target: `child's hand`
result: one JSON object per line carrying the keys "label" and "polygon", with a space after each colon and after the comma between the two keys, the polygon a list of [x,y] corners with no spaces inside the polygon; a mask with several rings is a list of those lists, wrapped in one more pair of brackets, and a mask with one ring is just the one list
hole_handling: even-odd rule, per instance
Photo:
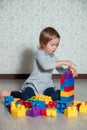
{"label": "child's hand", "polygon": [[65,65],[67,65],[69,67],[76,66],[73,62],[69,60],[65,60]]}
{"label": "child's hand", "polygon": [[72,71],[73,75],[73,77],[77,77],[78,76],[77,71],[76,69],[71,67],[70,70]]}

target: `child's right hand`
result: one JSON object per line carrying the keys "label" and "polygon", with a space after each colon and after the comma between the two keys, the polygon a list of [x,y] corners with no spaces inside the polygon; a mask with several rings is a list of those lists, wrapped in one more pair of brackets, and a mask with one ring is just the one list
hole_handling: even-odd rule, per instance
{"label": "child's right hand", "polygon": [[69,67],[76,66],[73,62],[69,60],[65,60],[64,63],[66,65]]}
{"label": "child's right hand", "polygon": [[56,62],[56,67],[58,67],[62,65],[65,65],[69,67],[76,66],[72,61],[68,60],[61,60]]}

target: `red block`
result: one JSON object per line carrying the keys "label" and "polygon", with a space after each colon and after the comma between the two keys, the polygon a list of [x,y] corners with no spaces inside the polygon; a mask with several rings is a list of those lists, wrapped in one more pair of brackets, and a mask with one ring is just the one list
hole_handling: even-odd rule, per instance
{"label": "red block", "polygon": [[46,116],[46,109],[42,109],[40,112],[40,113],[42,116]]}
{"label": "red block", "polygon": [[20,104],[23,105],[27,108],[31,108],[32,106],[31,107],[31,102],[24,101]]}
{"label": "red block", "polygon": [[60,84],[64,84],[64,76],[61,76],[60,83]]}
{"label": "red block", "polygon": [[71,87],[64,87],[64,92],[68,92],[74,90],[74,86],[69,86]]}
{"label": "red block", "polygon": [[46,103],[46,107],[51,108],[56,108],[56,102],[51,101],[51,103],[50,101],[47,105]]}

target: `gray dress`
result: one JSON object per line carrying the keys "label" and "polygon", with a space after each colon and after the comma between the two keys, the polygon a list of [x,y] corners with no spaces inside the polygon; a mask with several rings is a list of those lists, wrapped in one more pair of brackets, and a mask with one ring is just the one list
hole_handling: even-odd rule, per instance
{"label": "gray dress", "polygon": [[57,60],[54,54],[50,54],[47,52],[41,49],[38,49],[36,52],[33,63],[33,69],[31,74],[24,83],[22,87],[23,90],[25,88],[28,87],[34,88],[33,89],[36,95],[37,94],[43,94],[46,89],[52,87],[56,88],[55,87],[52,79],[53,70],[56,69],[57,69],[60,74],[64,74],[66,71],[67,70],[62,67],[55,68],[55,65]]}

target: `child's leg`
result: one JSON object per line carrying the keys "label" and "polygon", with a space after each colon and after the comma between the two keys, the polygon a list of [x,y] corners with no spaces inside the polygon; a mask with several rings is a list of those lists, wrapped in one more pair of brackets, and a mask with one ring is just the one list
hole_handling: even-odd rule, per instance
{"label": "child's leg", "polygon": [[35,96],[34,90],[30,87],[25,87],[27,88],[23,88],[25,89],[21,91],[13,91],[11,92],[11,96],[15,97],[16,98],[20,98],[24,100],[28,100],[26,99],[33,97],[31,96]]}
{"label": "child's leg", "polygon": [[51,96],[53,100],[53,101],[60,100],[60,90],[56,90],[53,88],[48,88],[44,91],[44,95]]}

